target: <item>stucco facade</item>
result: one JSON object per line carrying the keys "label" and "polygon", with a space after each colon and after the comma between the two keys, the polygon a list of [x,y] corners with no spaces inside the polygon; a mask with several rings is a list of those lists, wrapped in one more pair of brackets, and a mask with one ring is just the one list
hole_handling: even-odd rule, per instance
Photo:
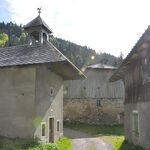
{"label": "stucco facade", "polygon": [[12,67],[10,68],[1,68],[0,71],[0,123],[0,136],[13,137],[33,137],[34,130],[33,123],[32,125],[35,115],[35,109],[34,105],[35,101],[35,79],[36,69],[33,67]]}
{"label": "stucco facade", "polygon": [[63,82],[64,80],[85,78],[84,74],[61,53],[53,44],[49,42],[49,36],[52,32],[48,26],[39,15],[25,26],[25,30],[28,32],[29,38],[29,44],[14,46],[10,47],[0,48],[0,136],[10,137],[13,138],[17,137],[22,138],[37,138],[44,142],[54,142],[63,136]]}
{"label": "stucco facade", "polygon": [[[62,77],[56,74],[46,67],[41,65],[39,66],[13,67],[0,69],[0,82],[1,80],[0,89],[0,136],[13,137],[19,137],[23,138],[28,137],[34,138],[35,137],[45,141],[49,141],[49,119],[50,117],[54,118],[54,141],[58,140],[63,134],[63,82]],[[42,139],[41,132],[41,123],[46,122],[46,136]],[[57,121],[60,121],[59,127],[59,131],[57,131]],[[54,93],[50,93],[52,89]]]}
{"label": "stucco facade", "polygon": [[90,68],[90,67],[86,69],[85,74],[88,78],[83,80],[65,81],[64,84],[64,120],[67,121],[75,121],[92,123],[101,124],[118,124],[123,123],[124,101],[124,86],[121,80],[113,83],[109,83],[109,79],[116,69],[112,68]]}
{"label": "stucco facade", "polygon": [[[138,102],[140,103],[132,104],[125,104],[125,135],[126,140],[133,143],[137,145],[141,145],[143,147],[148,150],[150,149],[150,128],[149,124],[150,120],[150,111],[149,106],[150,108],[150,102]],[[134,111],[137,111],[138,113],[138,129],[139,127],[138,135],[135,134],[134,127],[134,119],[133,115]]]}
{"label": "stucco facade", "polygon": [[[54,141],[58,140],[59,138],[63,136],[63,81],[62,77],[51,71],[51,70],[44,66],[43,67],[39,66],[37,68],[36,81],[35,86],[36,84],[35,93],[35,111],[36,117],[41,119],[41,121],[46,123],[46,135],[44,140],[48,141],[49,139],[49,118],[53,118],[54,120]],[[41,126],[38,126],[34,134],[35,137],[41,137]],[[57,121],[59,121],[59,131],[57,131]],[[51,93],[51,90],[53,90],[53,93]]]}

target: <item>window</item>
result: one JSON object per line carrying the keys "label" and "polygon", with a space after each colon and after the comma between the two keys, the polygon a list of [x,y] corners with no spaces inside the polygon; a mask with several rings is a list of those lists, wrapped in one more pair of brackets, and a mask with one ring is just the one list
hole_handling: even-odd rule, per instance
{"label": "window", "polygon": [[32,41],[32,43],[34,39],[36,43],[37,42],[39,41],[39,32],[37,31],[33,31],[31,34],[32,39],[33,37]]}
{"label": "window", "polygon": [[54,96],[54,88],[52,87],[50,87],[50,96]]}
{"label": "window", "polygon": [[135,136],[138,136],[139,134],[139,120],[138,111],[133,111],[133,131]]}
{"label": "window", "polygon": [[60,121],[57,121],[57,131],[60,131]]}
{"label": "window", "polygon": [[96,106],[99,107],[101,107],[101,101],[99,100],[96,101]]}
{"label": "window", "polygon": [[68,87],[66,87],[66,91],[68,94]]}
{"label": "window", "polygon": [[41,125],[41,133],[42,137],[45,137],[46,135],[46,122],[42,122]]}
{"label": "window", "polygon": [[43,42],[46,42],[47,41],[47,37],[46,33],[43,33]]}
{"label": "window", "polygon": [[64,91],[64,95],[68,96],[68,87],[65,87],[63,93]]}

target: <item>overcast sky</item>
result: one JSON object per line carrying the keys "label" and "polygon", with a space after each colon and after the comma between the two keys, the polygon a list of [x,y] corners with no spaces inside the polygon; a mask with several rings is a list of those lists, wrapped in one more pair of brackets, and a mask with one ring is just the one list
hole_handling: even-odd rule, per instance
{"label": "overcast sky", "polygon": [[139,38],[146,29],[150,23],[150,0],[0,0],[0,21],[4,21],[7,22],[12,21],[24,25],[30,21],[37,16],[37,7],[42,6],[42,12],[41,16],[47,23],[54,33],[54,37],[55,36],[62,38],[81,45],[86,45],[90,47],[98,52],[106,52],[118,56],[122,52],[126,56],[135,44]]}

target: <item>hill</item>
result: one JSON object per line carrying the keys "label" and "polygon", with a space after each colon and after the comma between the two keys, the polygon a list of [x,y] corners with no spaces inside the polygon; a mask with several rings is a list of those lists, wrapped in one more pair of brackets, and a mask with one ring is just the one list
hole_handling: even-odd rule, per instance
{"label": "hill", "polygon": [[[76,44],[69,41],[64,40],[53,36],[50,36],[50,40],[64,55],[68,58],[79,68],[85,67],[90,64],[97,63],[102,63],[115,66],[119,66],[120,64],[123,60],[122,53],[119,58],[112,55],[105,53],[98,54],[93,49],[86,46],[81,46]],[[7,23],[1,22],[0,25],[0,47],[4,47],[16,45],[25,44],[27,43],[27,34],[24,30],[21,24],[19,27],[17,24],[11,23],[13,22]]]}

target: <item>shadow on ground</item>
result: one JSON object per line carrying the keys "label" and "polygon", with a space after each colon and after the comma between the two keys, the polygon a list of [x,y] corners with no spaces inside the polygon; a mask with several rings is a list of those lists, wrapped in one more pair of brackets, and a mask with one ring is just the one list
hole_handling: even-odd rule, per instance
{"label": "shadow on ground", "polygon": [[139,146],[136,146],[128,142],[129,141],[124,141],[119,149],[120,150],[128,150],[130,146],[130,150],[145,150]]}
{"label": "shadow on ground", "polygon": [[69,129],[65,128],[64,130],[64,134],[65,136],[70,138],[71,139],[87,138],[91,138],[94,137],[88,134],[79,132],[80,131],[76,131]]}

